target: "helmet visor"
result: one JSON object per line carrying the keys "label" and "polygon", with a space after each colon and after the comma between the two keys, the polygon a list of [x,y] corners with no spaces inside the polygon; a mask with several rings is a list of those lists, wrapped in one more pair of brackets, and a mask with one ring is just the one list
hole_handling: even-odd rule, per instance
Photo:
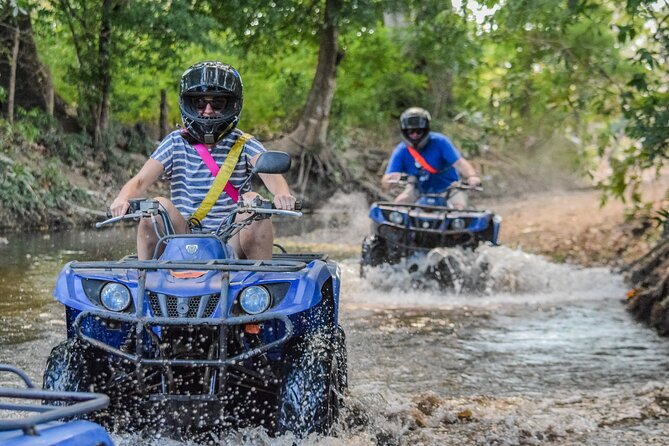
{"label": "helmet visor", "polygon": [[429,122],[427,118],[423,116],[409,116],[401,119],[401,129],[425,129],[429,127]]}
{"label": "helmet visor", "polygon": [[416,141],[420,140],[425,134],[426,133],[425,129],[421,128],[409,128],[405,132],[410,139]]}
{"label": "helmet visor", "polygon": [[210,117],[217,117],[224,116],[229,112],[228,108],[231,106],[233,101],[227,95],[213,94],[210,92],[202,93],[188,94],[183,96],[183,104],[184,108],[191,116]]}

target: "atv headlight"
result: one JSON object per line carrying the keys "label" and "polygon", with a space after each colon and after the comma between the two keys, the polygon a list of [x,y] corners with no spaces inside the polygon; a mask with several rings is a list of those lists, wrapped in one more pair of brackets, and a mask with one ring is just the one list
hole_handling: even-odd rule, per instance
{"label": "atv headlight", "polygon": [[127,287],[119,283],[110,282],[103,286],[100,292],[100,301],[108,310],[119,312],[128,308],[131,302],[131,297],[130,292]]}
{"label": "atv headlight", "polygon": [[271,298],[270,294],[266,288],[262,286],[250,286],[242,291],[240,298],[240,305],[245,312],[252,315],[261,313],[268,309],[271,302]]}
{"label": "atv headlight", "polygon": [[461,218],[456,218],[452,220],[451,224],[451,228],[452,228],[456,230],[461,230],[465,228],[466,224],[465,220]]}
{"label": "atv headlight", "polygon": [[404,220],[403,214],[399,212],[395,211],[393,211],[389,213],[389,217],[388,217],[390,221],[396,224],[402,224]]}

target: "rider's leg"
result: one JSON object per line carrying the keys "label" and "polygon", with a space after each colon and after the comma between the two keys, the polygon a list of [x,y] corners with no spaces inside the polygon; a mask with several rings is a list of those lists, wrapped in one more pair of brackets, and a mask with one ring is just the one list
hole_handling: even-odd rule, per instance
{"label": "rider's leg", "polygon": [[[240,233],[231,238],[229,243],[241,259],[271,259],[272,255],[273,239],[273,227],[270,219],[262,219],[254,222],[240,231]],[[237,214],[237,220],[245,218],[245,214]]]}
{"label": "rider's leg", "polygon": [[[145,260],[152,259],[159,238],[154,227],[153,221],[149,218],[142,218],[139,223],[137,235],[137,252],[139,260]],[[160,202],[167,211],[173,226],[175,233],[179,234],[188,232],[188,226],[186,220],[169,199],[162,197],[157,197],[156,200]],[[157,217],[156,223],[161,234],[165,234],[161,219]],[[157,253],[160,255],[162,249]]]}
{"label": "rider's leg", "polygon": [[456,190],[449,196],[448,201],[454,209],[462,210],[467,208],[468,204],[468,192],[461,190]]}
{"label": "rider's leg", "polygon": [[418,197],[418,192],[413,184],[408,184],[402,192],[393,200],[397,203],[401,203],[414,204]]}

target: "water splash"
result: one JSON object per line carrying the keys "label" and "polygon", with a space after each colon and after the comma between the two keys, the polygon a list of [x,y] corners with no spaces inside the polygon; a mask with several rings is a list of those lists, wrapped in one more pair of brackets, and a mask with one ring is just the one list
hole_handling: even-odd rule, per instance
{"label": "water splash", "polygon": [[[467,305],[472,306],[505,303],[536,303],[540,302],[603,299],[624,295],[624,279],[607,268],[584,268],[567,264],[555,264],[543,257],[504,247],[482,246],[475,251],[464,251],[459,249],[433,250],[435,255],[409,261],[396,265],[384,265],[366,269],[365,278],[359,278],[359,265],[354,258],[341,263],[344,272],[343,285],[344,305],[380,305],[385,307],[458,306]],[[438,280],[426,273],[427,269],[434,264],[435,258],[447,256],[457,262],[460,275],[454,285],[445,287]]]}

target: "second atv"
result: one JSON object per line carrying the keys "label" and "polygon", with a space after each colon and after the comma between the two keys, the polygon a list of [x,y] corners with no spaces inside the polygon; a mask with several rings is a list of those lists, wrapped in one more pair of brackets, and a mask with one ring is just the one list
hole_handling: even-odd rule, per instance
{"label": "second atv", "polygon": [[[372,222],[372,234],[363,240],[361,255],[361,277],[366,267],[387,264],[397,264],[403,261],[407,262],[410,268],[416,269],[419,261],[427,257],[429,253],[433,254],[428,264],[430,273],[438,271],[443,282],[452,282],[460,267],[456,265],[457,259],[448,253],[448,248],[458,248],[466,250],[473,250],[483,243],[497,245],[502,218],[490,210],[467,209],[463,210],[455,209],[449,202],[450,196],[457,191],[481,190],[461,183],[455,183],[442,194],[421,194],[415,203],[407,204],[384,201],[373,203],[368,214]],[[407,183],[411,178],[405,177],[402,182]]]}

